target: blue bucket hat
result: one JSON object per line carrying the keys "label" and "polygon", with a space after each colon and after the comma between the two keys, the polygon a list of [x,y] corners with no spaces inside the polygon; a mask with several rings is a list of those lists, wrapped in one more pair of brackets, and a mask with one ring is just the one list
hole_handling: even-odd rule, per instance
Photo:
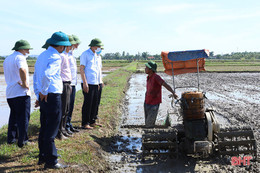
{"label": "blue bucket hat", "polygon": [[49,39],[50,41],[50,37],[48,40],[46,40],[45,44],[41,47],[47,49],[48,49],[49,46],[48,41]]}
{"label": "blue bucket hat", "polygon": [[59,32],[55,32],[51,37],[51,38],[47,40],[47,43],[51,45],[64,46],[71,46],[71,44],[69,40],[69,37],[64,33],[60,31]]}

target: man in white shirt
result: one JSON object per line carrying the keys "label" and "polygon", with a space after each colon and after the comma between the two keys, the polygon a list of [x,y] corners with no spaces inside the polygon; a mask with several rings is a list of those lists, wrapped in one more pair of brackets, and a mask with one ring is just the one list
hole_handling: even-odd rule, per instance
{"label": "man in white shirt", "polygon": [[71,44],[71,46],[67,46],[65,50],[61,55],[61,77],[63,84],[63,91],[61,96],[62,106],[62,114],[61,121],[57,138],[62,140],[63,139],[67,139],[64,137],[71,137],[73,132],[69,131],[71,130],[66,129],[66,122],[68,117],[70,101],[70,97],[72,89],[70,83],[71,85],[72,77],[70,62],[70,57],[69,53],[72,48],[72,45],[76,44],[72,36],[68,36]]}
{"label": "man in white shirt", "polygon": [[84,100],[82,108],[82,128],[85,129],[92,129],[97,125],[96,122],[96,116],[98,105],[98,97],[99,85],[102,78],[101,79],[100,70],[100,64],[99,62],[100,56],[97,55],[103,45],[101,41],[102,40],[100,40],[96,38],[92,40],[90,44],[89,43],[90,48],[81,54],[80,59],[80,72],[82,80],[82,91],[84,96]]}
{"label": "man in white shirt", "polygon": [[73,35],[72,36],[75,42],[76,43],[72,45],[73,47],[71,51],[69,53],[69,57],[71,72],[72,78],[71,85],[72,91],[70,97],[70,102],[69,111],[66,123],[66,130],[74,133],[75,132],[79,132],[79,130],[73,127],[72,122],[71,124],[72,115],[74,107],[75,97],[76,92],[77,78],[77,63],[76,59],[73,54],[73,51],[78,48],[78,47],[81,42],[77,36]]}
{"label": "man in white shirt", "polygon": [[95,53],[98,55],[98,59],[99,73],[99,80],[98,95],[98,104],[96,112],[96,116],[94,118],[96,121],[95,125],[96,124],[98,126],[102,127],[102,124],[98,123],[99,119],[98,115],[100,102],[101,101],[102,89],[104,86],[103,80],[102,77],[102,60],[101,53],[104,48],[103,46],[102,46],[100,51]]}
{"label": "man in white shirt", "polygon": [[18,147],[22,147],[28,142],[28,138],[27,133],[29,122],[30,117],[31,97],[30,99],[31,92],[29,88],[29,73],[26,58],[29,54],[29,50],[32,49],[29,43],[25,40],[20,40],[15,43],[15,47],[11,50],[15,50],[14,53],[7,57],[3,63],[5,80],[7,85],[6,92],[7,101],[10,108],[10,115],[8,124],[8,128],[7,143],[11,144],[16,142],[16,136],[18,136]]}
{"label": "man in white shirt", "polygon": [[55,32],[50,39],[46,40],[50,47],[39,55],[35,64],[34,81],[34,91],[36,95],[39,102],[40,108],[40,121],[41,125],[40,130],[38,141],[39,151],[39,159],[38,164],[42,164],[45,163],[45,168],[49,168],[56,169],[68,167],[58,162],[57,157],[58,157],[57,150],[55,144],[55,137],[57,136],[61,118],[62,111],[61,106],[61,96],[63,89],[63,85],[61,77],[61,59],[60,55],[64,50],[66,46],[71,46],[68,36],[62,32]]}

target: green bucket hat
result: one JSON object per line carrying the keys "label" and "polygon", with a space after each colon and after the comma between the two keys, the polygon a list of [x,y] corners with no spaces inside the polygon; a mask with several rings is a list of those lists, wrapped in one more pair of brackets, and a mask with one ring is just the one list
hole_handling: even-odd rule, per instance
{"label": "green bucket hat", "polygon": [[97,38],[93,38],[95,39],[92,39],[90,44],[88,45],[91,47],[99,46],[102,47],[104,46],[101,41],[101,40]]}
{"label": "green bucket hat", "polygon": [[55,32],[51,37],[48,41],[47,39],[47,43],[51,45],[64,46],[71,46],[71,43],[69,41],[69,37],[64,33],[60,31],[59,32]]}
{"label": "green bucket hat", "polygon": [[80,44],[81,42],[77,36],[76,35],[72,35],[74,40],[76,43],[76,44]]}
{"label": "green bucket hat", "polygon": [[49,39],[50,41],[50,37],[48,40],[46,40],[45,44],[41,47],[47,49],[49,49],[47,48],[51,45],[47,43],[48,41]]}
{"label": "green bucket hat", "polygon": [[24,40],[20,40],[16,42],[14,48],[11,50],[16,50],[14,51],[25,49],[34,49],[32,48],[31,47],[28,41]]}
{"label": "green bucket hat", "polygon": [[148,61],[150,62],[144,64],[147,66],[147,67],[155,72],[156,72],[157,68],[157,64],[153,61]]}
{"label": "green bucket hat", "polygon": [[71,35],[67,36],[69,37],[69,40],[72,45],[77,44],[76,41],[75,41],[73,36]]}

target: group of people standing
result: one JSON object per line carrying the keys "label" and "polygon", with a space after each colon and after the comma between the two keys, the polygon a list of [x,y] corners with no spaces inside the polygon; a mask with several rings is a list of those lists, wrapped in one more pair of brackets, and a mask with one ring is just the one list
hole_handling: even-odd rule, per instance
{"label": "group of people standing", "polygon": [[[58,162],[58,155],[54,140],[57,138],[61,140],[72,136],[72,134],[80,130],[73,127],[71,121],[75,97],[77,81],[77,64],[76,59],[73,55],[73,50],[77,49],[81,42],[76,35],[68,35],[62,32],[55,32],[46,42],[42,47],[46,49],[37,58],[35,65],[33,79],[33,86],[35,94],[37,98],[35,105],[36,107],[40,106],[40,131],[38,140],[39,154],[39,159],[38,164],[45,164],[45,168],[63,168],[67,166],[59,163]],[[10,115],[8,125],[8,131],[7,142],[10,144],[15,143],[18,137],[18,146],[22,147],[28,143],[28,138],[27,133],[30,116],[31,101],[30,97],[31,93],[29,86],[29,73],[26,58],[30,52],[31,46],[26,40],[20,40],[15,43],[14,53],[7,57],[3,63],[5,79],[7,84],[6,95],[8,104],[10,108]],[[98,116],[98,108],[100,103],[101,93],[103,85],[102,76],[102,64],[100,54],[103,48],[103,44],[99,39],[94,38],[89,45],[91,47],[80,55],[80,72],[82,80],[81,86],[84,97],[82,109],[82,129],[91,129],[97,126],[103,126],[97,122]]]}
{"label": "group of people standing", "polygon": [[[58,158],[57,149],[55,145],[55,138],[62,140],[72,136],[72,134],[80,130],[73,127],[71,121],[75,97],[77,81],[77,64],[76,59],[73,55],[73,51],[79,47],[80,41],[76,35],[67,35],[62,32],[54,32],[42,47],[46,49],[37,58],[35,65],[33,79],[33,84],[34,92],[37,98],[35,105],[36,107],[40,106],[40,129],[38,141],[39,153],[39,159],[38,164],[45,164],[45,168],[63,168],[68,167],[58,162]],[[29,86],[29,72],[26,58],[32,49],[29,43],[25,40],[20,40],[15,43],[14,49],[14,53],[7,57],[3,63],[5,79],[7,84],[6,93],[7,101],[10,108],[10,115],[8,125],[7,143],[12,144],[18,139],[17,145],[21,148],[28,143],[28,137],[27,132],[30,118],[31,98],[31,92]],[[98,110],[100,102],[102,89],[104,86],[102,78],[102,62],[100,54],[103,48],[102,41],[96,38],[89,43],[90,48],[83,52],[80,57],[80,70],[82,91],[84,98],[82,109],[82,129],[92,129],[98,126],[103,126],[98,121]],[[174,91],[160,76],[156,74],[157,66],[155,62],[151,61],[145,64],[145,72],[147,75],[146,91],[144,104],[145,120],[145,125],[149,128],[154,127],[162,95],[162,85],[171,93],[173,98],[178,98]]]}

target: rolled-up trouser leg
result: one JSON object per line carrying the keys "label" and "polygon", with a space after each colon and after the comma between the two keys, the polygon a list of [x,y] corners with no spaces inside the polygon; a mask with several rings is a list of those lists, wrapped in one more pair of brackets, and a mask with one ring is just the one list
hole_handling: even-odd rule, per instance
{"label": "rolled-up trouser leg", "polygon": [[155,126],[155,122],[156,120],[159,108],[159,106],[160,104],[155,105],[151,105],[144,103],[144,107],[145,119],[145,126],[148,127],[153,127]]}

